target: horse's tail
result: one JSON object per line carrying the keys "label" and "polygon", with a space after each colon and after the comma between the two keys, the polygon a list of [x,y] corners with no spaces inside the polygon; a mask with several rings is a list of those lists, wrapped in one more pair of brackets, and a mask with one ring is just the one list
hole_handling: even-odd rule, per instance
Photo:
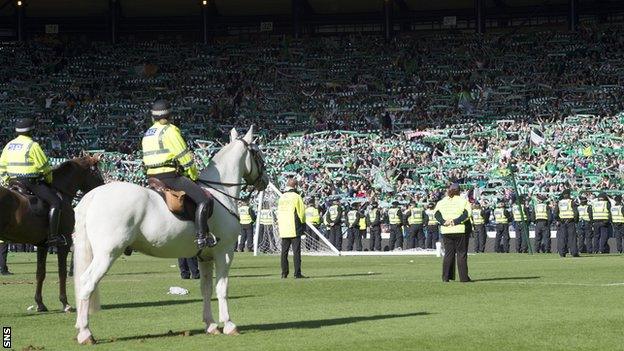
{"label": "horse's tail", "polygon": [[[75,213],[74,248],[74,284],[76,300],[76,306],[79,306],[79,290],[81,286],[80,281],[81,277],[88,268],[93,259],[93,255],[92,248],[87,235],[86,220],[88,209],[94,194],[92,192],[85,195],[76,208]],[[89,312],[94,313],[100,309],[99,294],[97,286],[96,286],[89,300]]]}

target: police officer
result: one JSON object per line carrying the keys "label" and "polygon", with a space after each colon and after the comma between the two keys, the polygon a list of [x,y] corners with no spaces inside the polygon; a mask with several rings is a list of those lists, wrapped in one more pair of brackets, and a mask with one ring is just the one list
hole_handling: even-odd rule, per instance
{"label": "police officer", "polygon": [[427,229],[426,237],[426,241],[425,245],[427,249],[431,249],[435,248],[435,244],[439,239],[439,227],[438,223],[435,219],[435,213],[434,209],[435,205],[434,203],[429,203],[425,211],[424,224]]}
{"label": "police officer", "polygon": [[615,205],[611,206],[610,211],[613,231],[613,235],[615,239],[618,253],[623,253],[624,227],[624,208],[622,205],[622,195],[617,195],[614,200],[615,200]]}
{"label": "police officer", "polygon": [[358,203],[351,203],[351,209],[347,213],[347,226],[348,224],[347,246],[346,251],[353,251],[354,245],[354,241],[357,252],[362,250],[362,245],[361,238],[359,234],[359,223],[361,216],[358,210]]}
{"label": "police officer", "polygon": [[305,207],[302,199],[297,190],[297,181],[293,178],[289,178],[287,182],[287,186],[284,193],[280,197],[278,201],[277,216],[277,220],[279,235],[282,240],[281,247],[281,278],[287,278],[289,271],[288,254],[292,244],[294,266],[294,279],[307,278],[301,274],[301,236],[304,232],[305,214]]}
{"label": "police officer", "polygon": [[404,222],[407,222],[408,226],[407,232],[408,236],[408,248],[412,249],[416,247],[421,248],[425,248],[425,237],[423,228],[424,216],[424,209],[416,203],[413,199],[410,203],[410,207],[406,213],[405,216]]}
{"label": "police officer", "polygon": [[4,242],[0,239],[0,275],[10,275],[14,274],[10,272],[8,268],[7,263],[8,248],[9,244]]}
{"label": "police officer", "polygon": [[[312,230],[310,225],[318,229],[321,221],[320,210],[316,206],[316,202],[314,198],[311,198],[309,201],[308,207],[306,207],[305,212],[306,223],[305,230],[306,235],[310,238],[319,240],[317,234]],[[305,243],[307,244],[306,249],[312,249],[312,240],[306,240]]]}
{"label": "police officer", "polygon": [[330,241],[334,246],[334,247],[340,251],[342,250],[342,220],[343,212],[342,208],[338,199],[334,199],[326,214],[330,227]]}
{"label": "police officer", "polygon": [[489,210],[482,208],[479,202],[476,202],[471,210],[472,222],[474,230],[475,240],[474,251],[477,253],[481,253],[485,252],[485,247],[487,238],[486,225],[489,220]]}
{"label": "police officer", "polygon": [[360,248],[361,249],[357,251],[361,251],[363,247],[362,243],[363,241],[366,237],[367,224],[366,223],[366,217],[365,212],[361,209],[360,214],[359,224],[358,226],[359,232]]}
{"label": "police officer", "polygon": [[50,165],[47,158],[39,144],[32,139],[31,133],[35,127],[34,120],[25,117],[17,122],[15,130],[18,136],[5,146],[0,157],[0,177],[5,181],[14,180],[18,181],[36,196],[49,205],[48,223],[49,227],[46,246],[67,246],[66,238],[59,233],[61,216],[62,202],[51,187],[52,181],[52,174]]}
{"label": "police officer", "polygon": [[454,183],[448,189],[447,196],[438,202],[435,208],[435,218],[440,225],[440,231],[442,235],[445,251],[443,263],[442,281],[447,282],[454,279],[454,267],[456,259],[461,282],[470,282],[471,280],[468,275],[467,254],[467,247],[466,240],[468,240],[466,233],[466,229],[470,216],[471,207],[468,201],[460,196],[460,190],[459,185]]}
{"label": "police officer", "polygon": [[387,224],[389,224],[390,231],[389,248],[392,252],[396,246],[402,248],[403,244],[402,219],[402,215],[400,207],[398,201],[393,201],[392,206],[388,209],[387,216]]}
{"label": "police officer", "polygon": [[188,258],[178,258],[178,265],[182,279],[190,279],[191,277],[194,279],[199,279],[200,276],[197,257],[192,257]]}
{"label": "police officer", "polygon": [[551,236],[550,227],[552,220],[552,216],[551,211],[544,195],[543,194],[539,194],[535,203],[534,208],[531,214],[535,227],[535,237],[534,246],[537,253],[551,253]]}
{"label": "police officer", "polygon": [[511,215],[505,206],[505,202],[504,199],[500,199],[494,211],[494,217],[496,224],[496,233],[494,245],[495,247],[495,252],[500,253],[509,253],[509,243],[510,239],[509,232],[509,223],[511,219]]}
{"label": "police officer", "polygon": [[557,240],[558,252],[561,257],[565,257],[568,251],[574,257],[578,257],[577,239],[576,232],[576,222],[578,218],[578,211],[570,196],[571,193],[569,189],[563,191],[555,209],[555,217],[558,221]]}
{"label": "police officer", "polygon": [[[525,240],[524,233],[525,228],[528,228],[528,222],[529,218],[528,214],[528,210],[525,205],[525,201],[524,196],[520,195],[518,201],[521,204],[514,203],[512,206],[512,211],[514,223],[515,227],[514,227],[516,239],[516,253],[528,253],[528,244]],[[527,240],[528,238],[528,232],[527,234]]]}
{"label": "police officer", "polygon": [[271,209],[266,208],[260,210],[259,219],[259,224],[258,243],[258,247],[261,252],[266,252],[275,248],[275,244],[273,238],[273,214]]}
{"label": "police officer", "polygon": [[256,217],[255,212],[250,208],[248,202],[241,202],[238,208],[241,230],[240,240],[239,244],[238,251],[244,252],[245,247],[245,243],[247,243],[246,247],[249,252],[253,252],[253,225],[255,221]]}
{"label": "police officer", "polygon": [[580,204],[577,208],[579,213],[578,230],[577,229],[578,237],[577,246],[578,246],[580,253],[593,253],[592,242],[593,238],[592,227],[592,207],[588,203],[586,196],[580,196],[579,199]]}
{"label": "police officer", "polygon": [[593,247],[595,253],[609,253],[607,247],[608,247],[607,243],[609,234],[609,223],[611,219],[611,211],[610,213],[611,206],[606,194],[604,192],[599,194],[598,198],[592,203],[592,214],[594,234]]}
{"label": "police officer", "polygon": [[371,208],[368,212],[366,216],[366,224],[369,229],[370,227],[370,236],[369,251],[381,251],[381,214],[376,201],[371,202]]}
{"label": "police officer", "polygon": [[208,223],[208,216],[211,200],[195,181],[198,179],[199,173],[193,158],[193,153],[189,149],[178,128],[169,121],[172,111],[171,106],[167,101],[159,100],[152,105],[151,114],[155,122],[145,133],[142,141],[143,157],[143,162],[147,170],[147,175],[158,179],[172,189],[184,191],[197,205],[195,216],[196,234],[196,244],[200,250],[206,247],[214,247],[217,243],[217,239],[209,232]]}

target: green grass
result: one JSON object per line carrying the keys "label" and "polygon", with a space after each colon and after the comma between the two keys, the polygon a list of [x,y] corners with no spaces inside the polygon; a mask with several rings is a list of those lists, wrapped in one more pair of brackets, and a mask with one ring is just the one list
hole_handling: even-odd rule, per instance
{"label": "green grass", "polygon": [[[303,257],[303,272],[313,278],[305,280],[279,279],[279,257],[253,257],[248,254],[236,254],[230,281],[230,314],[243,334],[239,336],[208,336],[203,334],[202,309],[198,281],[180,280],[174,260],[156,259],[137,254],[118,260],[101,283],[102,311],[92,317],[90,325],[99,343],[93,348],[100,350],[356,350],[624,350],[624,256],[591,256],[561,259],[555,255],[508,255],[488,254],[469,257],[470,274],[477,282],[471,284],[441,283],[441,260],[433,257]],[[49,272],[43,297],[51,312],[41,314],[25,311],[33,303],[34,254],[10,254],[9,264],[15,276],[0,277],[0,324],[12,326],[15,350],[31,345],[49,350],[90,349],[75,345],[74,314],[61,313],[57,295],[55,257],[49,259]],[[185,296],[165,295],[170,286],[183,286],[191,291]],[[218,316],[216,300],[212,300],[214,316]],[[191,336],[180,336],[183,331],[191,331]],[[177,335],[166,335],[170,329]]]}

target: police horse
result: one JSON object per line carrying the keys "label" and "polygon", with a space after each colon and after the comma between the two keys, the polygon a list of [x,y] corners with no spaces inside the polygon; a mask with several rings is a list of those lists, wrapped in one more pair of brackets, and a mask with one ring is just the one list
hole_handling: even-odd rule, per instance
{"label": "police horse", "polygon": [[[37,305],[37,311],[42,312],[48,311],[42,300],[42,288],[46,273],[46,263],[48,248],[45,244],[48,234],[48,207],[45,203],[34,196],[23,186],[19,182],[15,181],[10,183],[8,188],[0,187],[0,239],[15,243],[32,244],[37,246],[37,260],[35,301]],[[52,187],[62,198],[62,213],[60,227],[60,233],[70,240],[69,245],[58,247],[59,298],[65,312],[69,312],[73,309],[67,300],[66,289],[67,267],[67,258],[74,225],[74,216],[72,206],[72,202],[79,190],[85,193],[105,183],[98,168],[99,156],[84,156],[63,163],[52,170],[53,178]]]}
{"label": "police horse", "polygon": [[[77,318],[75,326],[78,330],[77,341],[81,344],[94,344],[95,340],[89,328],[89,314],[99,309],[97,286],[112,264],[128,246],[147,255],[164,258],[193,257],[199,253],[194,242],[195,234],[194,222],[172,214],[161,195],[155,191],[129,183],[113,182],[98,188],[84,196],[76,208],[75,247],[75,269],[74,274],[76,294]],[[227,300],[228,274],[233,258],[234,244],[240,231],[236,202],[244,185],[252,185],[258,190],[264,190],[268,184],[261,152],[253,142],[253,125],[244,137],[239,137],[234,129],[230,134],[230,142],[221,149],[201,173],[199,181],[214,199],[213,213],[208,221],[211,232],[220,240],[216,246],[204,249],[199,255],[200,281],[203,298],[203,317],[208,335],[221,333],[211,311],[213,264],[216,269],[216,291],[219,307],[219,321],[223,323],[223,333],[230,335],[238,334],[237,326],[230,320]]]}

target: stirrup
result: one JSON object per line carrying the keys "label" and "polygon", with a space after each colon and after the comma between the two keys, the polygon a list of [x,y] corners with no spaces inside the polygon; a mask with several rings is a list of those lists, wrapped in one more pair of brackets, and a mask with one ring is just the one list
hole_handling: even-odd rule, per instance
{"label": "stirrup", "polygon": [[204,249],[205,248],[211,248],[217,245],[219,238],[218,238],[211,233],[206,234],[208,235],[203,234],[199,234],[196,239],[195,242],[200,250],[200,251]]}
{"label": "stirrup", "polygon": [[68,243],[66,239],[63,235],[57,235],[50,238],[46,241],[46,245],[48,246],[59,247],[67,246]]}

